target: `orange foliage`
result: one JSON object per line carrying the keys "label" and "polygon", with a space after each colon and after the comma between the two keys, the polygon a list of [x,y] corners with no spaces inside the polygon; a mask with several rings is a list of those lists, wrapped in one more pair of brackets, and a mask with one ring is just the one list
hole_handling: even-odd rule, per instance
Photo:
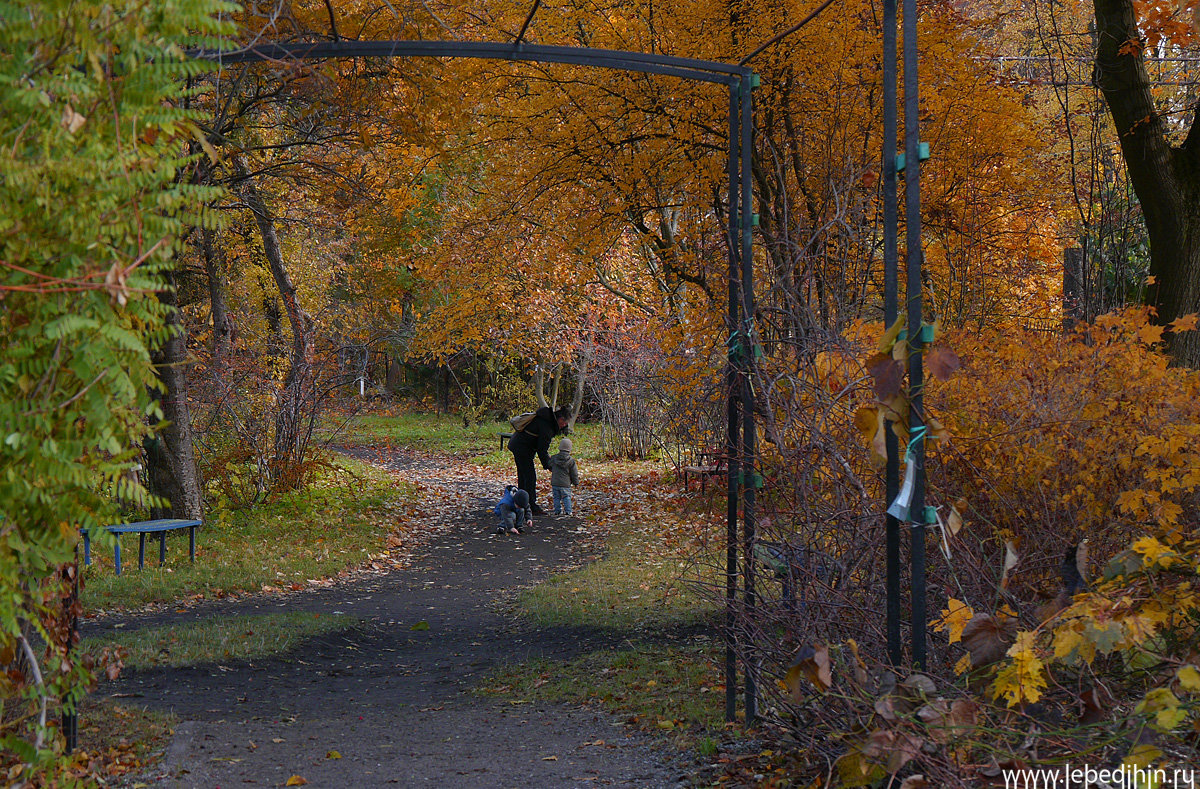
{"label": "orange foliage", "polygon": [[1145,530],[1190,531],[1195,529],[1196,494],[1200,487],[1200,376],[1195,371],[1170,367],[1162,348],[1162,328],[1151,325],[1148,309],[1133,309],[1099,318],[1095,325],[1068,336],[1027,332],[1011,326],[1006,332],[975,335],[960,331],[951,339],[965,359],[965,373],[931,390],[930,403],[942,414],[955,439],[932,467],[934,480],[947,499],[967,496],[981,541],[1010,540],[1023,546],[1021,567],[1043,576],[1052,568],[1057,582],[1058,558],[1080,538],[1088,538],[1094,555],[1108,557]]}

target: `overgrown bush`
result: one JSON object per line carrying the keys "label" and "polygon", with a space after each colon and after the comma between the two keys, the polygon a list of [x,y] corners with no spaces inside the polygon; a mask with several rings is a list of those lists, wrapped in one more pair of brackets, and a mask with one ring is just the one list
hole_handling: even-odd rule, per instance
{"label": "overgrown bush", "polygon": [[[949,333],[936,342],[963,369],[947,380],[926,381],[927,419],[940,439],[928,439],[929,503],[938,507],[942,525],[927,529],[928,608],[937,612],[923,675],[890,674],[884,658],[883,513],[876,420],[883,413],[899,420],[899,452],[905,451],[902,409],[889,410],[906,391],[881,361],[895,346],[869,347],[884,328],[867,326],[795,367],[769,355],[760,365],[758,391],[766,401],[762,466],[767,481],[758,498],[757,601],[737,609],[739,649],[758,669],[766,716],[783,726],[811,758],[824,757],[832,785],[867,786],[907,776],[908,785],[976,785],[1000,778],[1002,769],[1060,763],[1085,751],[1091,765],[1183,766],[1196,763],[1200,652],[1194,647],[1200,595],[1196,500],[1200,469],[1197,445],[1200,375],[1170,366],[1147,310],[1137,309],[1101,317],[1094,325],[1068,335],[1003,331]],[[1106,568],[1097,576],[1089,570],[1088,556]],[[1189,317],[1171,328],[1186,331],[1196,322]],[[907,567],[907,527],[901,561]]]}
{"label": "overgrown bush", "polygon": [[0,744],[32,763],[48,757],[54,738],[47,711],[51,699],[77,703],[90,675],[70,654],[74,550],[81,527],[95,530],[114,516],[119,503],[145,504],[146,490],[129,478],[137,443],[150,432],[144,417],[153,414],[149,390],[157,385],[148,350],[165,339],[167,310],[154,295],[164,287],[163,269],[174,261],[178,239],[217,192],[177,181],[199,134],[193,114],[182,109],[188,78],[211,68],[183,57],[185,47],[216,45],[217,14],[229,12],[229,4],[199,1],[147,4],[53,1],[28,5],[0,4],[0,233],[0,459],[0,660],[9,670],[0,673]]}

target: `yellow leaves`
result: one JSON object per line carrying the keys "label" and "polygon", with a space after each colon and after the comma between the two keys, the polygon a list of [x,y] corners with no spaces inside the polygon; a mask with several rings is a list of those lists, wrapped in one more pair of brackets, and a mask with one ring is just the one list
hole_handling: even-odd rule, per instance
{"label": "yellow leaves", "polygon": [[1007,653],[1009,660],[998,671],[991,687],[993,698],[997,700],[1003,699],[1010,707],[1025,702],[1035,702],[1041,697],[1043,689],[1048,686],[1044,663],[1037,655],[1035,649],[1035,633],[1028,631],[1023,631],[1017,635],[1016,641]]}
{"label": "yellow leaves", "polygon": [[1163,327],[1151,324],[1147,324],[1140,327],[1137,332],[1138,339],[1147,346],[1152,346],[1162,342]]}
{"label": "yellow leaves", "polygon": [[823,351],[815,355],[813,362],[814,368],[818,382],[831,394],[837,394],[846,389],[850,382],[851,372],[858,366],[853,359],[840,351]]}
{"label": "yellow leaves", "polygon": [[1195,665],[1188,664],[1181,667],[1176,671],[1176,676],[1181,688],[1189,692],[1194,693],[1200,692],[1200,672]]}
{"label": "yellow leaves", "polygon": [[1081,657],[1090,663],[1094,656],[1094,648],[1085,648],[1084,640],[1081,625],[1077,622],[1072,622],[1067,625],[1056,629],[1053,636],[1053,654],[1055,659],[1069,663]]}
{"label": "yellow leaves", "polygon": [[1148,716],[1153,716],[1152,725],[1161,731],[1170,731],[1181,725],[1187,716],[1187,711],[1180,706],[1180,700],[1168,689],[1163,686],[1150,690],[1134,710]]}
{"label": "yellow leaves", "polygon": [[1146,536],[1134,542],[1131,547],[1133,551],[1143,556],[1144,565],[1149,568],[1166,565],[1170,559],[1175,558],[1175,553],[1152,536]]}
{"label": "yellow leaves", "polygon": [[305,785],[309,782],[299,775],[291,775],[285,783],[285,786],[300,786]]}
{"label": "yellow leaves", "polygon": [[965,627],[974,615],[973,609],[963,602],[954,598],[949,598],[947,608],[941,610],[941,617],[931,624],[937,632],[948,631],[949,643],[956,643],[960,641]]}
{"label": "yellow leaves", "polygon": [[905,319],[903,316],[896,319],[892,325],[886,330],[879,340],[877,348],[877,353],[881,355],[890,355],[893,351],[895,345],[900,332],[904,327]]}

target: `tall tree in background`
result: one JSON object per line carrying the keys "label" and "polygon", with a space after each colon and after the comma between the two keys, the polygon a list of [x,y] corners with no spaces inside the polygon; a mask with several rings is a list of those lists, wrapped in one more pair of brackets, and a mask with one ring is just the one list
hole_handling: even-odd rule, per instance
{"label": "tall tree in background", "polygon": [[[1195,104],[1177,109],[1185,120],[1173,120],[1168,109],[1159,106],[1146,66],[1147,45],[1164,45],[1175,48],[1195,41],[1192,21],[1179,18],[1180,12],[1196,13],[1196,3],[1149,3],[1140,8],[1133,0],[1094,0],[1097,42],[1094,78],[1108,105],[1131,182],[1141,204],[1150,243],[1150,273],[1153,279],[1145,298],[1158,311],[1158,322],[1168,325],[1187,314],[1200,311],[1200,132]],[[1171,333],[1171,352],[1177,362],[1193,367],[1200,366],[1200,338],[1195,331]]]}

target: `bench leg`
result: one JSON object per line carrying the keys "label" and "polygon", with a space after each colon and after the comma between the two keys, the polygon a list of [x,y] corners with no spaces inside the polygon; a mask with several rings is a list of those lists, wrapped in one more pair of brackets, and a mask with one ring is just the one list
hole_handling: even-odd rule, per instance
{"label": "bench leg", "polygon": [[189,529],[189,560],[194,563],[195,551],[195,526],[191,526]]}
{"label": "bench leg", "polygon": [[144,531],[139,534],[139,551],[138,564],[139,570],[144,569],[144,552],[146,535]]}
{"label": "bench leg", "polygon": [[119,535],[114,534],[114,553],[115,575],[120,576],[122,569],[120,539]]}
{"label": "bench leg", "polygon": [[793,615],[797,614],[794,582],[790,572],[782,578],[782,592],[786,612]]}
{"label": "bench leg", "polygon": [[85,566],[90,565],[90,536],[89,532],[85,531],[83,532],[84,550],[84,562]]}
{"label": "bench leg", "polygon": [[160,533],[160,539],[159,537],[160,544],[159,548],[160,562],[160,568],[165,561],[165,552],[166,547],[165,543],[166,531]]}

